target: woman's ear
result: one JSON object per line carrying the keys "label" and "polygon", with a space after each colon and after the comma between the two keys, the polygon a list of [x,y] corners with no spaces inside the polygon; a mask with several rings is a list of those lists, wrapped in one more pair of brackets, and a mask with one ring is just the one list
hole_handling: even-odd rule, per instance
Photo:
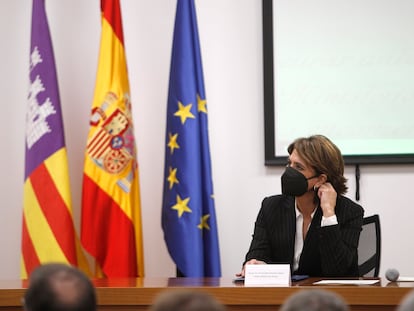
{"label": "woman's ear", "polygon": [[319,175],[318,179],[318,183],[324,184],[325,183],[328,181],[328,178],[326,174],[322,174],[320,175]]}
{"label": "woman's ear", "polygon": [[313,187],[315,191],[322,185],[327,182],[327,176],[326,174],[322,174],[317,177],[317,180]]}

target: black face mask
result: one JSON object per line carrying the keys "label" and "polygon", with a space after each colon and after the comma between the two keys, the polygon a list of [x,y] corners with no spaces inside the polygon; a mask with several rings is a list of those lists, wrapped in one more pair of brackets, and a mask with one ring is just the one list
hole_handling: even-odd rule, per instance
{"label": "black face mask", "polygon": [[297,170],[291,167],[287,167],[281,178],[282,193],[287,195],[296,196],[301,196],[308,191],[308,180],[319,176],[317,175],[307,178],[301,173]]}

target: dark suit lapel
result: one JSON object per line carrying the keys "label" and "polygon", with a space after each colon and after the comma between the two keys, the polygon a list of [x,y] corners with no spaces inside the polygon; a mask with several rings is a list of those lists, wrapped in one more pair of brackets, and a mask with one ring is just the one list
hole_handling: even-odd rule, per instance
{"label": "dark suit lapel", "polygon": [[320,227],[322,216],[322,212],[320,207],[318,206],[316,210],[307,234],[306,239],[311,238],[317,232]]}
{"label": "dark suit lapel", "polygon": [[286,215],[287,216],[282,216],[288,223],[286,227],[287,232],[283,233],[287,239],[288,247],[286,251],[287,258],[290,258],[290,264],[292,265],[293,263],[295,243],[296,225],[296,224],[295,202],[294,197],[286,197],[286,199],[283,203],[283,211]]}
{"label": "dark suit lapel", "polygon": [[319,240],[317,236],[320,226],[322,216],[322,212],[320,207],[318,207],[315,213],[308,231],[305,239],[300,259],[299,266],[301,267],[310,265],[316,259],[314,255],[318,253],[318,242]]}

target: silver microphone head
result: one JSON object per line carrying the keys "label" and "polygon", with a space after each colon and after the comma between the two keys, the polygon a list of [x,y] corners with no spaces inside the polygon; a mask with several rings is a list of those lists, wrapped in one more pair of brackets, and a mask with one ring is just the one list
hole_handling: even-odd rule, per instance
{"label": "silver microphone head", "polygon": [[393,269],[388,269],[385,274],[385,276],[389,281],[394,282],[398,280],[399,276],[399,271],[397,269],[391,268]]}

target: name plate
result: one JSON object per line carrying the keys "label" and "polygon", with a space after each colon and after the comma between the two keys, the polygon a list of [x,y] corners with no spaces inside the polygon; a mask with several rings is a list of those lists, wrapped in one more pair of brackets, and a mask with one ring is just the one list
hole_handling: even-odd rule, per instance
{"label": "name plate", "polygon": [[290,286],[291,282],[290,271],[290,264],[249,264],[245,266],[245,286]]}

